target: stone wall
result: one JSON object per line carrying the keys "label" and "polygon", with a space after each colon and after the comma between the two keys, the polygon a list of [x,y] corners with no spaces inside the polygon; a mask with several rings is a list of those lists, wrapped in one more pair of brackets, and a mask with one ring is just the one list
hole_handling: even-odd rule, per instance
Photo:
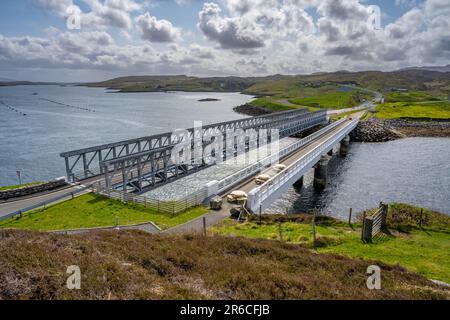
{"label": "stone wall", "polygon": [[56,179],[58,180],[51,181],[43,184],[15,189],[10,190],[0,191],[0,200],[6,200],[25,196],[33,194],[56,189],[67,185],[66,179]]}

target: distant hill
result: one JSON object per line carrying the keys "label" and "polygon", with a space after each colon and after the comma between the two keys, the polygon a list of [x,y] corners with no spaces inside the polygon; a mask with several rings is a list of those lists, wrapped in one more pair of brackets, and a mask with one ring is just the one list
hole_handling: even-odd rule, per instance
{"label": "distant hill", "polygon": [[202,78],[182,75],[176,76],[136,76],[122,77],[96,83],[91,83],[85,84],[91,87],[104,87],[117,90],[124,92],[180,91],[203,92],[238,92],[242,91],[256,83],[263,81],[280,79],[286,76],[279,75],[264,77],[210,77]]}
{"label": "distant hill", "polygon": [[450,90],[450,72],[442,72],[425,70],[409,69],[390,72],[372,71],[353,72],[343,71],[328,73],[319,73],[307,75],[288,76],[284,75],[276,75],[264,77],[207,77],[203,78],[183,75],[171,76],[133,76],[117,78],[101,82],[83,84],[92,87],[104,87],[124,92],[165,92],[169,91],[214,92],[243,92],[251,94],[269,94],[278,88],[277,94],[285,88],[307,83],[318,85],[325,83],[338,84],[351,84],[376,90],[387,90],[400,87],[412,90]]}
{"label": "distant hill", "polygon": [[55,85],[60,83],[48,82],[40,82],[22,81],[1,81],[0,79],[0,86],[10,86],[29,85]]}
{"label": "distant hill", "polygon": [[443,66],[431,66],[415,67],[411,67],[403,69],[401,70],[424,70],[442,72],[450,72],[450,63],[449,65]]}

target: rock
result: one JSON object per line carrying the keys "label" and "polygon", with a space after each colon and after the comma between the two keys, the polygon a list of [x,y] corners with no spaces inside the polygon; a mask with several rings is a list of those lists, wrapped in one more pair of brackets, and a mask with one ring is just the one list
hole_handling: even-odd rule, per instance
{"label": "rock", "polygon": [[234,108],[233,109],[235,112],[251,116],[258,116],[272,113],[272,111],[266,109],[261,107],[252,105],[247,103],[247,104],[242,105]]}
{"label": "rock", "polygon": [[52,181],[43,184],[26,187],[15,189],[10,190],[0,191],[0,200],[6,200],[25,196],[41,192],[53,190],[67,185],[66,181],[62,179]]}
{"label": "rock", "polygon": [[395,132],[394,128],[385,121],[375,118],[371,118],[366,121],[361,121],[356,128],[350,135],[352,140],[358,142],[383,142],[398,139],[402,137],[399,133]]}

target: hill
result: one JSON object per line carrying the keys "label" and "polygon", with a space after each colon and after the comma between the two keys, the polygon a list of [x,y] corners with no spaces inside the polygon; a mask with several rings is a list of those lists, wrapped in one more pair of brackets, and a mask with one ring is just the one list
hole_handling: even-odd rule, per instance
{"label": "hill", "polygon": [[86,85],[93,87],[104,87],[125,92],[149,92],[180,91],[203,92],[240,92],[258,82],[271,79],[278,79],[279,75],[265,78],[259,78],[251,77],[247,78],[237,77],[219,77],[201,78],[182,75],[177,76],[134,76],[117,78],[97,83],[89,83]]}
{"label": "hill", "polygon": [[348,84],[376,90],[389,90],[393,88],[406,88],[410,90],[436,91],[443,90],[450,91],[450,72],[443,72],[412,69],[410,70],[400,70],[391,72],[371,71],[353,72],[343,71],[331,73],[322,73],[307,75],[288,76],[284,75],[276,75],[264,77],[209,77],[203,78],[183,75],[175,76],[134,76],[117,78],[101,82],[84,84],[93,87],[104,87],[126,92],[167,91],[209,91],[242,92],[250,94],[278,94],[306,86],[312,87],[325,85]]}
{"label": "hill", "polygon": [[[151,235],[140,232],[100,232],[71,236],[8,230],[0,230],[0,299],[443,299],[448,298],[448,290],[400,267],[377,262],[352,259],[332,254],[319,254],[300,246],[276,241],[215,236],[171,236]],[[367,266],[377,264],[382,270],[382,290],[367,290]],[[65,270],[72,265],[79,265],[81,272],[81,290],[68,290],[65,285],[68,277]]]}

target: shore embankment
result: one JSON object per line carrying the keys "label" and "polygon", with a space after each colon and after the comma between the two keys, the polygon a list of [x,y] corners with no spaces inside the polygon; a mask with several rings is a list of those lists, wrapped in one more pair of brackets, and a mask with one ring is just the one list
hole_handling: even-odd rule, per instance
{"label": "shore embankment", "polygon": [[374,118],[370,118],[366,121],[361,121],[355,130],[351,134],[352,141],[361,142],[382,142],[394,140],[407,137],[450,137],[450,121],[437,121],[433,120],[423,121],[399,119],[392,119],[386,120]]}

